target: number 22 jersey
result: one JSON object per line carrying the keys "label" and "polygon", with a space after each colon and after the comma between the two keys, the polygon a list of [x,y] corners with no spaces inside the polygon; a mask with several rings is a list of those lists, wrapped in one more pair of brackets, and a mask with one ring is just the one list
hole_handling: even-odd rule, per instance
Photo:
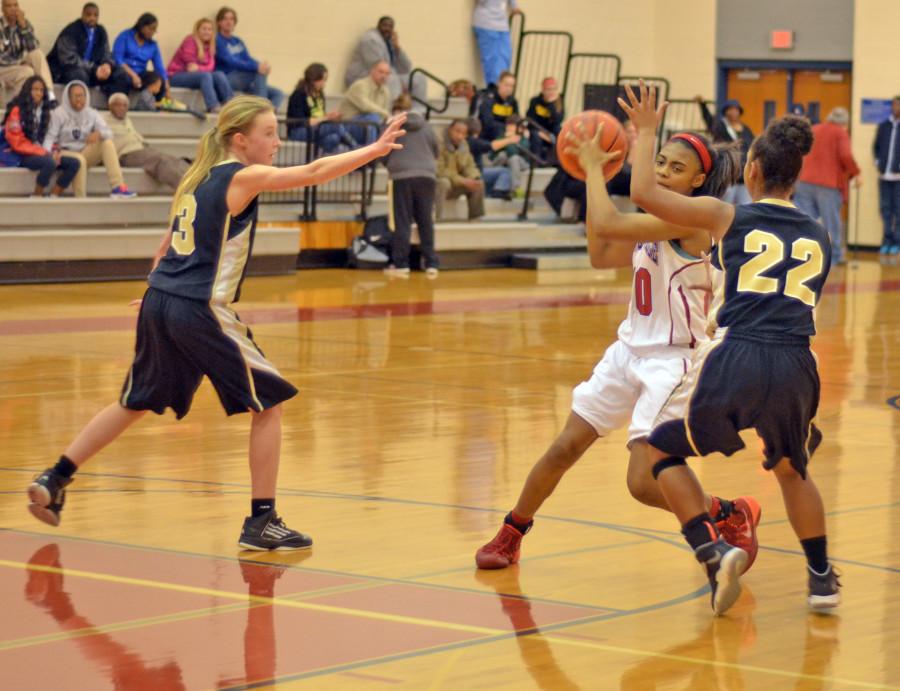
{"label": "number 22 jersey", "polygon": [[789,202],[776,199],[765,199],[755,203],[736,206],[733,223],[723,237],[713,255],[713,264],[724,272],[724,300],[716,315],[717,324],[736,334],[744,333],[759,338],[768,335],[807,337],[815,334],[813,310],[821,296],[831,263],[831,243],[824,228]]}

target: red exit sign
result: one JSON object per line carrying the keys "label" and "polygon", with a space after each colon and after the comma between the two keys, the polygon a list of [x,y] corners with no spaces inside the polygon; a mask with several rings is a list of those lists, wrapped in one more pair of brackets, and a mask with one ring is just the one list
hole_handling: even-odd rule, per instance
{"label": "red exit sign", "polygon": [[791,30],[772,30],[770,37],[770,48],[778,50],[791,50],[794,46],[794,32]]}

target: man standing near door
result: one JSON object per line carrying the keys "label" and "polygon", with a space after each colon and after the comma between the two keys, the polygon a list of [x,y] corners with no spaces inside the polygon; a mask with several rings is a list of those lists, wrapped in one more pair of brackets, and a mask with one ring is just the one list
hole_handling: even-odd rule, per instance
{"label": "man standing near door", "polygon": [[856,186],[860,184],[860,170],[852,155],[850,138],[847,129],[849,122],[849,114],[846,108],[836,107],[828,115],[825,122],[813,126],[814,142],[809,154],[804,158],[801,172],[795,187],[794,201],[801,210],[814,219],[821,220],[831,239],[832,265],[845,263],[843,252],[843,223],[840,210],[847,197],[847,184],[850,179],[855,179]]}
{"label": "man standing near door", "polygon": [[892,100],[892,115],[879,125],[874,144],[874,155],[880,175],[879,186],[880,210],[884,226],[882,244],[879,253],[895,255],[900,254],[900,94]]}

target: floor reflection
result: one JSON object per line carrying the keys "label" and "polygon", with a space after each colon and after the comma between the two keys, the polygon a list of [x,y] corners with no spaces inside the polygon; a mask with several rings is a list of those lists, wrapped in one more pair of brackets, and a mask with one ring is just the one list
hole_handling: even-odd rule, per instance
{"label": "floor reflection", "polygon": [[164,689],[174,691],[186,689],[182,676],[182,670],[174,659],[155,666],[148,665],[137,652],[118,642],[114,637],[99,630],[88,620],[77,612],[70,596],[64,589],[65,575],[61,561],[60,547],[52,542],[40,548],[28,560],[29,570],[24,594],[28,601],[47,612],[57,623],[61,630],[73,633],[72,640],[82,654],[100,668],[108,671],[110,681],[115,689],[135,691]]}
{"label": "floor reflection", "polygon": [[[79,651],[95,668],[108,677],[113,688],[131,691],[157,690],[178,691],[188,689],[179,661],[173,659],[151,664],[142,658],[140,652],[127,646],[78,613],[72,597],[65,589],[66,574],[59,545],[51,542],[37,549],[29,559],[25,589],[26,600],[47,613],[70,638]],[[222,678],[215,683],[217,689],[240,688],[274,679],[277,674],[277,639],[275,625],[275,606],[271,601],[275,596],[275,584],[291,566],[309,557],[310,552],[291,555],[291,564],[268,564],[250,560],[240,560],[235,563],[247,588],[248,598],[243,636],[244,672],[242,676]],[[191,657],[197,651],[185,651]],[[134,597],[141,597],[137,589]]]}
{"label": "floor reflection", "polygon": [[[800,670],[773,670],[773,674],[766,674],[764,664],[750,662],[751,657],[758,660],[761,650],[755,651],[758,633],[754,620],[755,600],[746,585],[739,607],[730,611],[728,617],[712,617],[701,634],[687,641],[661,651],[658,657],[649,657],[625,670],[620,680],[620,691],[654,691],[658,689],[687,688],[699,691],[749,691],[760,688],[761,683],[775,684],[776,688],[793,688],[797,691],[822,691],[833,686],[827,675],[833,654],[837,651],[840,618],[834,615],[808,614],[805,623],[805,638]],[[791,687],[784,684],[791,676],[796,680]]]}
{"label": "floor reflection", "polygon": [[529,674],[540,689],[556,691],[579,691],[582,687],[572,680],[560,666],[549,643],[541,635],[539,626],[532,615],[532,607],[529,598],[523,594],[519,581],[519,565],[515,564],[501,572],[476,570],[474,575],[477,581],[492,588],[497,592],[502,610],[514,628],[520,656]]}

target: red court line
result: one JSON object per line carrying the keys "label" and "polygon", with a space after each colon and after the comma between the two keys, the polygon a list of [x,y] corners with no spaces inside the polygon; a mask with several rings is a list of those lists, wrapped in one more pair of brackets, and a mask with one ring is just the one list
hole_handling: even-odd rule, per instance
{"label": "red court line", "polygon": [[[622,291],[620,286],[619,291],[601,295],[582,294],[546,297],[520,297],[374,304],[297,308],[263,308],[240,311],[242,320],[247,324],[292,323],[393,317],[510,311],[525,309],[544,309],[625,304],[630,300],[630,292]],[[90,332],[125,331],[134,329],[136,315],[125,316],[69,318],[31,320],[12,320],[0,322],[0,336]],[[886,292],[900,290],[900,279],[854,285],[856,292]],[[825,294],[845,293],[850,286],[845,282],[826,285]]]}
{"label": "red court line", "polygon": [[[31,535],[0,532],[0,551],[5,561],[34,564],[30,571],[0,566],[1,591],[20,595],[7,598],[0,638],[12,646],[0,652],[0,688],[55,688],[61,673],[84,689],[106,687],[112,679],[128,688],[211,688],[257,682],[455,643],[479,640],[491,631],[523,631],[598,615],[595,608],[529,602],[526,598],[438,590],[417,584],[389,584],[252,562],[190,556]],[[223,605],[242,604],[242,598],[224,597],[246,593],[257,598],[290,596],[307,591],[306,603],[343,608],[342,613],[290,608],[289,603],[262,604],[178,621],[139,622],[137,627],[101,632],[96,627]],[[78,571],[202,588],[216,592],[186,593],[154,588],[152,584],[99,581],[78,575]],[[336,586],[361,586],[361,590],[315,596],[311,591]],[[450,624],[446,627],[399,619],[405,616]],[[384,613],[384,618],[357,617],[352,611]],[[52,635],[63,631],[79,635],[62,640]],[[22,638],[44,635],[50,640],[21,642]],[[484,628],[485,632],[468,629],[464,625]]]}

